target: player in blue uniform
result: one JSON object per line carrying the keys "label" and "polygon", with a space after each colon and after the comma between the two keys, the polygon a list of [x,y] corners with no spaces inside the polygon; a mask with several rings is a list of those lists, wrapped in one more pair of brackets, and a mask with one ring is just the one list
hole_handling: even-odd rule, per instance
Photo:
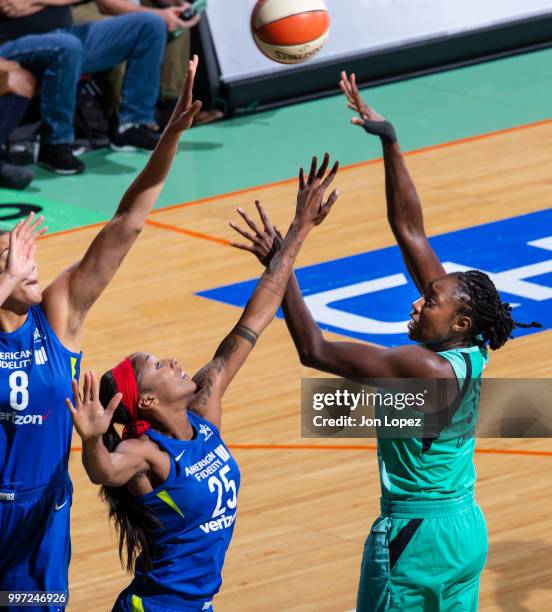
{"label": "player in blue uniform", "polygon": [[[431,435],[421,438],[378,439],[382,515],[374,524],[365,546],[357,602],[357,612],[428,612],[450,610],[476,611],[480,575],[486,559],[487,539],[484,517],[474,498],[475,471],[473,465],[474,433],[479,397],[478,383],[487,360],[487,348],[498,349],[509,339],[515,326],[526,326],[513,322],[510,304],[503,303],[491,279],[484,273],[474,270],[463,273],[447,274],[425,235],[421,207],[398,144],[393,126],[362,101],[354,80],[343,73],[341,85],[351,108],[360,114],[352,121],[380,138],[383,144],[389,221],[401,249],[406,265],[422,295],[412,306],[409,336],[419,344],[386,349],[357,343],[326,341],[307,308],[294,275],[290,276],[283,304],[285,319],[303,364],[333,374],[354,380],[393,379],[449,379],[456,388],[454,401],[446,406],[432,400],[419,414]],[[242,211],[241,215],[255,234],[255,239],[238,227],[234,228],[252,244],[233,244],[256,255],[265,264],[270,262],[270,254],[277,251],[278,235],[265,218],[263,231]]]}
{"label": "player in blue uniform", "polygon": [[[71,391],[71,381],[79,376],[84,321],[89,310],[111,280],[145,224],[146,218],[161,191],[176,151],[180,134],[190,126],[202,104],[192,101],[192,90],[197,60],[190,62],[187,84],[171,120],[144,169],[126,192],[112,220],[103,227],[81,259],[62,273],[42,292],[39,285],[36,268],[15,286],[0,308],[0,591],[67,591],[70,550],[69,521],[72,487],[67,473],[72,430],[71,418],[63,402]],[[0,273],[7,274],[8,233],[0,236]],[[49,610],[60,610],[64,605],[49,606]]]}
{"label": "player in blue uniform", "polygon": [[[221,400],[228,386],[250,353],[258,337],[275,316],[281,302],[293,263],[307,234],[326,217],[338,194],[335,190],[323,204],[323,198],[337,171],[338,164],[324,177],[329,161],[327,154],[318,172],[314,160],[306,182],[301,169],[296,214],[278,253],[266,269],[237,324],[221,343],[212,360],[190,379],[175,359],[159,359],[147,353],[135,353],[103,376],[99,390],[93,374],[86,375],[82,402],[75,382],[73,395],[76,408],[68,401],[76,429],[83,440],[83,463],[92,481],[103,485],[102,492],[119,529],[121,551],[126,546],[128,568],[135,571],[134,581],[119,595],[114,611],[155,612],[177,610],[208,610],[221,584],[221,571],[236,519],[237,499],[240,477],[237,465],[221,438]],[[114,422],[125,425],[122,442],[114,427]]]}

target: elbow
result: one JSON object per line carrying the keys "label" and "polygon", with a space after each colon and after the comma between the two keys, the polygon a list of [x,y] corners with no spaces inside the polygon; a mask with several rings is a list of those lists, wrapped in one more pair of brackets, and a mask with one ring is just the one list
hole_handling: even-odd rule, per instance
{"label": "elbow", "polygon": [[86,472],[91,482],[96,485],[101,486],[118,486],[113,484],[113,479],[110,474],[86,469],[86,464],[85,466]]}
{"label": "elbow", "polygon": [[103,485],[107,485],[106,479],[103,478],[95,474],[91,474],[89,473],[88,475],[90,479],[93,484],[101,486]]}
{"label": "elbow", "polygon": [[321,362],[320,351],[319,347],[315,345],[305,347],[301,347],[299,351],[299,355],[300,361],[303,366],[313,368],[317,368]]}
{"label": "elbow", "polygon": [[91,478],[92,482],[97,485],[102,486],[114,488],[122,487],[121,486],[126,483],[121,483],[119,479],[114,478],[112,477],[107,476],[101,477]]}
{"label": "elbow", "polygon": [[403,220],[398,220],[395,216],[388,215],[388,222],[393,234],[399,243],[404,242],[409,242],[421,238],[425,238],[425,233],[423,227],[417,227]]}
{"label": "elbow", "polygon": [[102,486],[113,488],[118,488],[122,486],[122,483],[112,479],[108,479],[98,484]]}
{"label": "elbow", "polygon": [[315,368],[317,363],[316,357],[312,354],[307,352],[303,352],[299,354],[300,360],[300,362],[304,367]]}
{"label": "elbow", "polygon": [[138,222],[127,211],[122,212],[117,212],[111,223],[117,228],[117,234],[125,239],[135,240],[142,232],[145,224],[145,218],[143,222]]}
{"label": "elbow", "polygon": [[388,211],[387,218],[390,227],[392,231],[395,236],[400,235],[407,234],[410,229],[407,223],[394,211]]}

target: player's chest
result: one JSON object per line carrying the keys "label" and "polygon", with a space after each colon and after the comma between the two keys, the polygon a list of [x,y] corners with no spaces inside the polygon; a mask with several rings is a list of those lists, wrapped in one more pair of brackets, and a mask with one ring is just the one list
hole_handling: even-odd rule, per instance
{"label": "player's chest", "polygon": [[70,364],[61,359],[49,346],[38,338],[33,343],[32,338],[28,342],[12,343],[0,342],[0,402],[3,407],[9,407],[15,411],[23,411],[30,405],[47,404],[62,401],[70,394],[71,371]]}
{"label": "player's chest", "polygon": [[185,459],[186,451],[180,456],[175,456],[176,476],[172,486],[168,492],[184,517],[188,519],[188,524],[202,527],[208,533],[229,527],[234,523],[237,504],[237,500],[240,483],[240,473],[237,463],[223,444],[219,444],[201,453],[189,453]]}

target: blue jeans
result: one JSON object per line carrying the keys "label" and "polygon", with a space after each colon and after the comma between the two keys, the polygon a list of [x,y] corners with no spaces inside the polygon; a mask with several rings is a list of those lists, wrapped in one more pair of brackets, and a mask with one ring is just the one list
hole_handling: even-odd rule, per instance
{"label": "blue jeans", "polygon": [[[4,144],[13,130],[17,127],[24,116],[29,103],[29,99],[15,94],[0,95],[0,146]],[[2,162],[0,157],[0,166]]]}
{"label": "blue jeans", "polygon": [[36,35],[27,35],[0,45],[0,57],[16,61],[26,68],[41,80],[41,113],[45,131],[44,141],[50,144],[70,143],[74,140],[73,119],[76,101],[76,87],[81,74],[103,71],[123,62],[127,62],[123,86],[120,122],[145,124],[154,122],[155,105],[158,97],[161,64],[167,37],[165,24],[159,16],[149,13],[133,13]]}

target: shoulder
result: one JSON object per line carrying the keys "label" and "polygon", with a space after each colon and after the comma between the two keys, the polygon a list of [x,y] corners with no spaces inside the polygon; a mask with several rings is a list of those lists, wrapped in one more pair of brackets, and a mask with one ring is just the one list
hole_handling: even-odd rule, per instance
{"label": "shoulder", "polygon": [[69,299],[72,275],[77,265],[78,264],[74,264],[59,274],[46,288],[43,292],[42,309],[49,323],[56,333],[64,345],[70,346],[73,351],[78,349],[74,347],[80,347],[80,339],[79,335],[82,331],[82,325],[84,317],[74,312],[71,308]]}
{"label": "shoulder", "polygon": [[198,411],[188,407],[188,417],[193,425],[198,429],[200,433],[206,428],[211,431],[215,433],[216,437],[221,438],[221,434],[218,426],[211,420],[202,416]]}
{"label": "shoulder", "polygon": [[454,377],[454,372],[449,362],[437,353],[429,349],[419,345],[407,345],[384,350],[384,358],[391,364],[398,377],[413,378],[450,378]]}
{"label": "shoulder", "polygon": [[118,445],[115,450],[116,453],[127,455],[137,455],[146,458],[154,454],[163,452],[155,442],[147,435],[144,435],[136,439],[129,439],[121,441]]}

